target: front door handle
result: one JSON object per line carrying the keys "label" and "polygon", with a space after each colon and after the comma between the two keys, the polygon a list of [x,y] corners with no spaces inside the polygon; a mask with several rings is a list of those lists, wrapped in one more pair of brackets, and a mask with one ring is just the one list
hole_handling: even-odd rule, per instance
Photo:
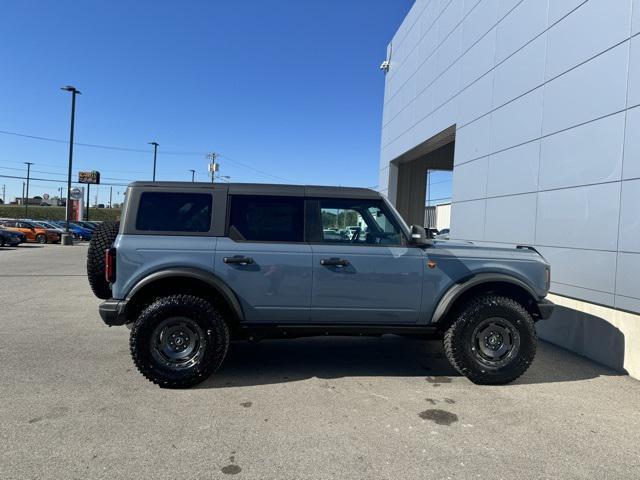
{"label": "front door handle", "polygon": [[242,256],[236,256],[232,257],[224,257],[222,261],[226,264],[235,264],[243,266],[251,264],[253,264],[254,260],[250,257]]}
{"label": "front door handle", "polygon": [[322,259],[320,262],[321,265],[326,266],[330,266],[345,267],[351,264],[350,263],[349,261],[345,259],[335,258],[329,258],[327,259]]}

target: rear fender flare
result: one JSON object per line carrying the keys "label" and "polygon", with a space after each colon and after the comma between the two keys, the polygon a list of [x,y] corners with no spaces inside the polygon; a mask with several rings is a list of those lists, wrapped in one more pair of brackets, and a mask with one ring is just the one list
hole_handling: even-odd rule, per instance
{"label": "rear fender flare", "polygon": [[222,280],[217,276],[209,272],[193,268],[171,268],[154,272],[145,277],[135,284],[126,297],[126,303],[131,302],[137,294],[146,287],[160,280],[174,277],[179,278],[191,278],[207,284],[212,287],[219,293],[229,306],[236,317],[240,321],[244,320],[244,314],[240,303],[236,295],[230,287]]}

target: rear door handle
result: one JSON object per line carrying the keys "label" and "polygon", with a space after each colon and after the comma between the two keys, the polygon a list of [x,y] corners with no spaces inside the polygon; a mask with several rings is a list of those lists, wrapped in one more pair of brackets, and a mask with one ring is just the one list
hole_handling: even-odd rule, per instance
{"label": "rear door handle", "polygon": [[329,258],[327,259],[322,259],[320,262],[321,265],[326,266],[331,266],[344,267],[350,265],[349,261],[345,259],[335,258]]}
{"label": "rear door handle", "polygon": [[251,264],[253,264],[254,260],[250,257],[242,256],[236,256],[232,257],[224,257],[222,261],[226,264],[235,264],[243,266]]}

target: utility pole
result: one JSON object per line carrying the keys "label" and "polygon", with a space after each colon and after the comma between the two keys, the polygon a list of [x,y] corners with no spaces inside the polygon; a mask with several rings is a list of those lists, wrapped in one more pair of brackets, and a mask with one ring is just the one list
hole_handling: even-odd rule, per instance
{"label": "utility pole", "polygon": [[29,193],[30,169],[31,165],[33,165],[33,162],[24,162],[27,166],[27,171],[26,190],[25,211],[25,217],[28,218],[28,213]]}
{"label": "utility pole", "polygon": [[212,153],[207,154],[207,159],[211,160],[210,161],[208,168],[210,173],[211,173],[211,183],[214,183],[215,179],[215,173],[219,170],[219,166],[216,162],[216,160],[218,156],[218,154],[214,152],[210,152]]}
{"label": "utility pole", "polygon": [[2,203],[5,204],[6,204],[6,200],[5,196],[6,192],[6,185],[3,184],[2,189],[3,190],[2,195]]}
{"label": "utility pole", "polygon": [[112,192],[113,188],[114,187],[110,186],[109,203],[109,209],[113,208],[112,207]]}
{"label": "utility pole", "polygon": [[58,206],[60,206],[62,205],[63,195],[63,187],[59,187],[59,199]]}
{"label": "utility pole", "polygon": [[66,212],[66,225],[65,234],[62,239],[61,244],[64,245],[73,245],[73,238],[69,231],[69,224],[71,213],[71,204],[70,200],[73,154],[74,133],[75,113],[76,96],[82,93],[72,86],[66,86],[61,89],[72,93],[72,98],[70,130],[69,153],[67,187]]}
{"label": "utility pole", "polygon": [[187,170],[191,172],[192,176],[192,184],[195,180],[195,170],[193,169],[189,169],[191,170]]}
{"label": "utility pole", "polygon": [[156,167],[157,153],[157,149],[159,145],[158,143],[154,141],[155,142],[149,142],[148,144],[153,146],[154,147],[153,166],[153,181],[157,180],[156,179]]}

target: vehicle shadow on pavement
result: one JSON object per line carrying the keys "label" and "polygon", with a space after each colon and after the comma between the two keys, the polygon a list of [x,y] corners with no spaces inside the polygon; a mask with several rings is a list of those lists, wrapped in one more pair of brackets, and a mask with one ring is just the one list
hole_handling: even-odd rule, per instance
{"label": "vehicle shadow on pavement", "polygon": [[[280,340],[266,340],[256,343],[234,341],[220,370],[197,388],[221,388],[275,384],[303,380],[315,377],[326,379],[349,377],[387,376],[424,378],[428,382],[441,384],[450,383],[453,377],[462,377],[452,368],[444,355],[441,341],[408,338],[391,335],[386,335],[380,338],[336,337],[321,337]],[[546,342],[540,342],[537,358],[531,367],[514,385],[576,381],[621,374]]]}

